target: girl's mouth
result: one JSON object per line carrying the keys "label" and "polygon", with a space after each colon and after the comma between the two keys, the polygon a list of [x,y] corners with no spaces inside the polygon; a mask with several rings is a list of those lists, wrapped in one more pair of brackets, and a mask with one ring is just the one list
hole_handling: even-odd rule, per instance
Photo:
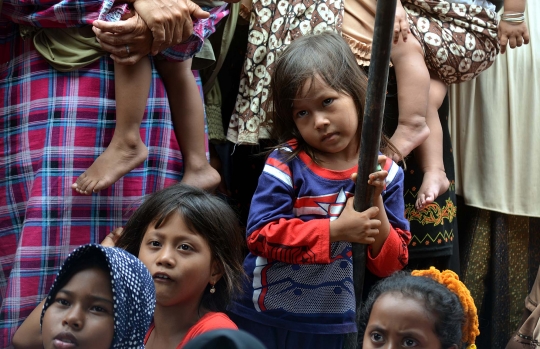
{"label": "girl's mouth", "polygon": [[58,349],[72,349],[78,347],[78,342],[74,335],[69,332],[62,332],[54,338],[53,342],[53,346]]}
{"label": "girl's mouth", "polygon": [[322,139],[323,142],[328,141],[333,139],[338,134],[335,132],[331,132],[333,133],[328,133],[323,136]]}
{"label": "girl's mouth", "polygon": [[164,273],[155,273],[153,276],[154,281],[160,281],[158,282],[169,281],[173,281],[168,274]]}

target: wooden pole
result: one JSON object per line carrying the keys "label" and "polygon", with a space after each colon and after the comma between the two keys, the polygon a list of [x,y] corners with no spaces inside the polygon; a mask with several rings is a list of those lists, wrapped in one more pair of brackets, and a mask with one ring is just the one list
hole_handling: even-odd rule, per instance
{"label": "wooden pole", "polygon": [[[387,84],[396,5],[397,0],[377,0],[374,35],[373,40],[368,79],[368,84],[362,130],[357,179],[354,200],[354,209],[359,212],[364,211],[373,206],[373,197],[374,187],[368,184],[369,174],[375,172],[377,167],[377,160],[379,153]],[[362,302],[362,295],[366,266],[366,259],[367,245],[354,243],[352,247],[353,255],[353,279],[356,301],[357,326]],[[358,333],[353,333],[345,340],[345,348],[350,349],[358,348]]]}

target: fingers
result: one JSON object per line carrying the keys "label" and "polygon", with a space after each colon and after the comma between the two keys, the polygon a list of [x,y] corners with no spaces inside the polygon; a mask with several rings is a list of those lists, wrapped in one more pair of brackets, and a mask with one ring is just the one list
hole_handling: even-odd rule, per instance
{"label": "fingers", "polygon": [[[201,9],[198,5],[191,1],[189,3],[188,1],[188,6],[191,17],[198,19],[204,19],[209,17],[210,15],[209,13]],[[241,1],[239,0],[234,0],[232,1],[225,1],[230,3],[233,2],[235,3]]]}
{"label": "fingers", "polygon": [[387,158],[387,156],[385,155],[379,155],[377,161],[379,165],[380,165],[382,169],[383,168],[386,162]]}
{"label": "fingers", "polygon": [[114,247],[119,239],[123,232],[123,228],[119,227],[109,233],[101,243],[102,246],[109,247]]}
{"label": "fingers", "polygon": [[[377,206],[373,206],[363,212],[365,214],[371,219],[375,218],[378,214],[379,213],[379,209]],[[378,220],[372,220],[378,222],[378,226],[376,223],[376,226],[371,226],[372,228],[376,227],[377,229],[380,225],[382,223]]]}
{"label": "fingers", "polygon": [[384,185],[385,183],[385,179],[387,178],[388,174],[388,172],[383,170],[384,171],[378,171],[371,174],[370,175],[368,180],[368,184],[376,186]]}
{"label": "fingers", "polygon": [[130,54],[133,54],[132,50],[131,46],[128,53],[128,49],[127,45],[123,44],[119,45],[120,46],[114,45],[112,45],[108,43],[103,40],[100,40],[100,44],[103,49],[104,50],[108,52],[117,57],[121,57],[126,58],[130,56]]}
{"label": "fingers", "polygon": [[400,27],[399,22],[395,21],[397,22],[394,25],[393,43],[396,44],[398,43],[399,39]]}
{"label": "fingers", "polygon": [[516,41],[517,41],[515,36],[511,36],[508,41],[508,46],[509,44],[510,48],[514,49],[516,47],[517,43]]}
{"label": "fingers", "polygon": [[133,44],[133,35],[126,35],[128,34],[121,35],[117,35],[109,32],[105,32],[100,29],[94,26],[92,29],[96,35],[96,37],[101,45],[106,44],[110,46],[122,46],[128,44]]}
{"label": "fingers", "polygon": [[181,41],[184,41],[188,39],[191,35],[193,31],[193,23],[190,17],[189,20],[186,20],[183,25]]}
{"label": "fingers", "polygon": [[373,244],[375,241],[375,236],[379,234],[379,230],[377,229],[371,229],[369,230],[364,232],[363,236],[359,239],[358,243],[367,244]]}
{"label": "fingers", "polygon": [[527,28],[526,27],[523,35],[523,42],[524,44],[528,44],[530,40],[530,38],[529,33]]}
{"label": "fingers", "polygon": [[407,37],[410,32],[409,26],[407,21],[402,21],[402,30],[401,32],[403,39],[404,42],[407,42]]}
{"label": "fingers", "polygon": [[124,34],[128,33],[133,32],[135,28],[137,23],[136,21],[136,17],[132,17],[126,20],[114,22],[108,22],[100,20],[97,20],[92,23],[94,28],[96,28],[104,32],[120,34]]}

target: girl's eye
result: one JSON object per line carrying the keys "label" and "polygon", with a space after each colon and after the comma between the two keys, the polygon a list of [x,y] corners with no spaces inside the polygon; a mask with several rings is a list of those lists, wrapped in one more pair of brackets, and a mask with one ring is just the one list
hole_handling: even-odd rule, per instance
{"label": "girl's eye", "polygon": [[403,346],[406,347],[416,347],[418,344],[416,340],[409,338],[407,338],[403,340]]}
{"label": "girl's eye", "polygon": [[63,306],[68,306],[71,304],[68,301],[62,298],[59,298],[55,299],[55,302]]}
{"label": "girl's eye", "polygon": [[381,342],[383,341],[383,337],[380,333],[374,332],[370,335],[372,341],[375,342]]}
{"label": "girl's eye", "polygon": [[96,312],[102,312],[104,313],[108,311],[104,308],[99,306],[92,306],[91,309],[92,310]]}
{"label": "girl's eye", "polygon": [[181,244],[180,247],[180,249],[185,251],[192,250],[191,246],[190,246],[186,244]]}
{"label": "girl's eye", "polygon": [[303,111],[299,111],[297,114],[297,117],[300,118],[302,118],[308,115],[308,112],[304,110],[301,110]]}
{"label": "girl's eye", "polygon": [[323,101],[323,106],[327,106],[333,103],[334,99],[332,98],[328,98]]}
{"label": "girl's eye", "polygon": [[152,247],[159,247],[160,245],[161,244],[157,241],[151,241],[150,244]]}

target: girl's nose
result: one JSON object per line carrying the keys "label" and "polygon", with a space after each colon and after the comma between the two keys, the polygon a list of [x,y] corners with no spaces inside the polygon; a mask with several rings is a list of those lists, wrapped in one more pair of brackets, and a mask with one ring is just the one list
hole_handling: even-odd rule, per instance
{"label": "girl's nose", "polygon": [[174,251],[170,248],[165,247],[161,249],[158,257],[156,261],[158,265],[164,266],[169,268],[174,267],[176,263],[175,264],[176,261],[174,257]]}
{"label": "girl's nose", "polygon": [[329,121],[325,114],[323,113],[315,113],[314,118],[314,128],[317,129],[323,129],[329,125]]}
{"label": "girl's nose", "polygon": [[81,306],[77,305],[72,305],[66,313],[62,321],[62,325],[67,326],[68,326],[73,329],[78,330],[82,329],[84,325],[84,312]]}

